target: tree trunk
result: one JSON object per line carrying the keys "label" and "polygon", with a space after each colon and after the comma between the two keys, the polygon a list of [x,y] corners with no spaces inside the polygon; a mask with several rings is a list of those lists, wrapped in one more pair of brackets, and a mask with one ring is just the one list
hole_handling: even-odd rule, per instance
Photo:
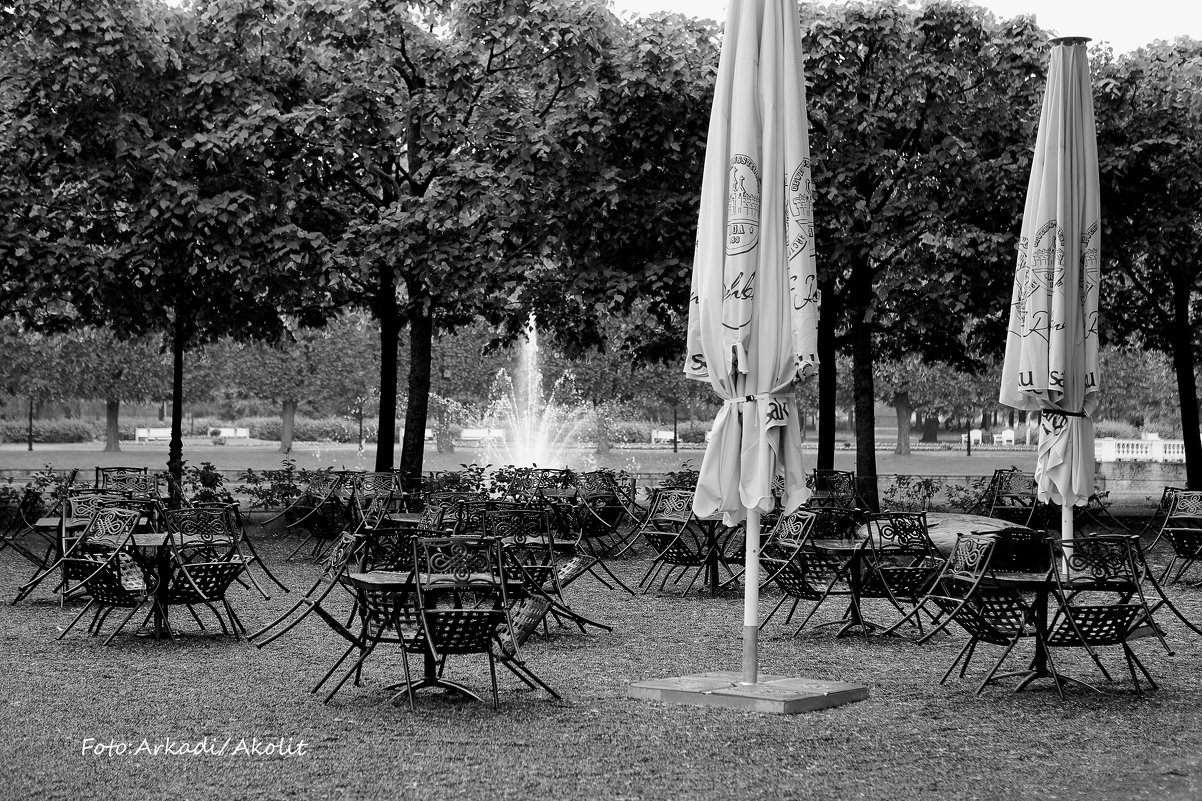
{"label": "tree trunk", "polygon": [[824,311],[819,318],[817,343],[818,355],[820,360],[818,378],[818,410],[817,433],[818,447],[815,468],[827,470],[833,469],[836,431],[836,389],[837,373],[834,322],[834,312]]}
{"label": "tree trunk", "polygon": [[1195,359],[1192,347],[1193,333],[1190,323],[1190,287],[1183,282],[1174,281],[1173,291],[1174,313],[1170,341],[1173,363],[1177,379],[1186,467],[1186,484],[1188,490],[1202,490],[1202,435],[1200,428],[1197,387],[1195,381]]}
{"label": "tree trunk", "polygon": [[119,399],[106,399],[106,439],[104,452],[121,452],[119,441],[119,407],[120,403]]}
{"label": "tree trunk", "polygon": [[896,395],[894,399],[894,407],[896,412],[898,436],[894,454],[905,456],[910,455],[910,437],[912,409],[909,400],[908,393],[903,392]]}
{"label": "tree trunk", "polygon": [[608,407],[603,404],[599,404],[595,399],[592,401],[595,425],[595,453],[603,455],[609,453],[611,449],[610,426]]}
{"label": "tree trunk", "polygon": [[875,426],[872,334],[868,326],[862,323],[852,328],[853,373],[856,449],[856,475],[858,491],[870,511],[878,511],[879,507],[875,453]]}
{"label": "tree trunk", "polygon": [[298,400],[287,400],[282,402],[281,437],[279,452],[285,454],[290,454],[292,450],[295,430],[295,417],[298,406]]}
{"label": "tree trunk", "polygon": [[[389,282],[387,290],[377,306],[377,317],[380,327],[380,400],[375,467],[376,472],[387,472],[393,470],[396,435],[397,389],[397,361],[400,326],[393,287]],[[412,420],[406,419],[405,441],[415,434],[420,445],[424,427],[424,405],[426,396],[423,396],[423,414],[422,425],[413,430]],[[429,359],[424,365],[426,392],[429,388]],[[411,367],[410,382],[412,386],[413,371],[416,367]],[[414,398],[410,394],[409,403],[412,408]],[[405,457],[403,449],[402,464]]]}
{"label": "tree trunk", "polygon": [[427,419],[431,376],[433,322],[429,310],[418,303],[413,303],[409,320],[410,344],[410,371],[408,379],[408,399],[400,464],[405,490],[411,492],[420,492],[423,473],[424,445],[424,431]]}
{"label": "tree trunk", "polygon": [[34,399],[30,396],[28,403],[27,451],[33,451],[34,436],[33,432],[34,414]]}
{"label": "tree trunk", "polygon": [[178,508],[183,504],[182,491],[182,475],[184,462],[182,456],[182,396],[184,353],[187,338],[185,323],[177,308],[173,344],[173,360],[171,414],[171,436],[169,445],[168,472],[171,477],[169,505],[173,508]]}
{"label": "tree trunk", "polygon": [[925,443],[937,443],[940,424],[939,418],[937,413],[928,413],[922,417],[922,434],[921,441]]}

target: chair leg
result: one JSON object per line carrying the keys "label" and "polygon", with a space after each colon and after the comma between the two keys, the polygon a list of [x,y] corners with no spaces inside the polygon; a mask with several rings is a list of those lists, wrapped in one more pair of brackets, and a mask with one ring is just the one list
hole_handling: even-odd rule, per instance
{"label": "chair leg", "polygon": [[[783,594],[781,598],[769,613],[759,625],[759,629],[762,631],[775,614],[790,596]],[[788,622],[786,619],[786,625]]]}
{"label": "chair leg", "polygon": [[144,604],[140,603],[137,606],[133,607],[104,641],[103,644],[107,646],[140,608]]}
{"label": "chair leg", "polygon": [[499,697],[496,671],[495,658],[490,650],[487,654],[489,664],[494,706],[494,710],[499,710]]}
{"label": "chair leg", "polygon": [[56,638],[57,640],[61,640],[91,608],[95,603],[95,599],[89,599],[88,602],[80,612],[71,622]]}
{"label": "chair leg", "polygon": [[[1005,661],[1020,638],[1016,636],[1006,647],[1002,654],[992,667],[976,690],[976,694],[979,695],[989,683],[995,679],[995,675]],[[967,659],[964,664],[964,670],[966,670],[968,665]]]}
{"label": "chair leg", "polygon": [[[379,640],[371,639],[364,645],[360,645],[362,652],[355,664],[351,667],[323,701],[327,705],[350,676],[356,673],[362,666],[368,656],[373,652]],[[357,645],[352,644],[318,686],[325,682],[333,672]],[[313,692],[317,692],[315,687]]]}
{"label": "chair leg", "polygon": [[1134,663],[1142,673],[1153,690],[1158,689],[1158,685],[1147,670],[1141,661],[1129,647],[1125,642],[1123,646],[1129,661]]}
{"label": "chair leg", "polygon": [[970,639],[960,651],[940,680],[940,685],[944,684],[965,654],[974,645],[975,639]]}

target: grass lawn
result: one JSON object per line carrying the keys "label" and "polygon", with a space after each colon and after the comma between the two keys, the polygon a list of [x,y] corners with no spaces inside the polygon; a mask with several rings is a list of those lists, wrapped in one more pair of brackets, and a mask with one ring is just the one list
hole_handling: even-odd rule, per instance
{"label": "grass lawn", "polygon": [[[38,470],[48,463],[58,469],[81,468],[81,481],[96,465],[165,467],[169,450],[166,442],[123,443],[121,453],[104,453],[101,442],[77,445],[35,444],[33,452],[24,445],[0,444],[0,470]],[[876,452],[878,475],[990,476],[995,469],[1017,465],[1029,470],[1034,468],[1035,451],[1021,448],[975,450],[971,458],[962,450],[915,451],[905,458],[885,451]],[[616,449],[601,457],[588,448],[569,451],[566,467],[580,470],[604,467],[644,473],[661,473],[680,469],[685,462],[699,468],[704,451],[697,446],[674,453],[670,448]],[[208,460],[221,470],[278,469],[284,456],[278,452],[278,444],[255,441],[216,446],[208,439],[197,439],[184,441],[183,456],[191,466]],[[290,455],[300,467],[372,470],[375,462],[374,444],[360,454],[354,444],[299,444]],[[490,464],[487,453],[471,447],[457,448],[454,454],[439,454],[431,444],[424,453],[425,470],[451,470],[467,463]],[[835,469],[855,470],[855,451],[852,443],[835,450]],[[811,465],[817,452],[809,449],[804,456]]]}
{"label": "grass lawn", "polygon": [[[60,607],[44,588],[18,606],[0,605],[1,671],[5,712],[0,718],[0,798],[371,799],[741,799],[1192,799],[1202,794],[1202,642],[1168,614],[1161,620],[1176,656],[1167,656],[1154,639],[1139,640],[1133,647],[1162,686],[1138,698],[1127,680],[1108,685],[1105,696],[1074,689],[1063,704],[1047,684],[1021,694],[993,685],[980,698],[972,692],[997,650],[983,645],[967,680],[937,681],[966,639],[960,631],[921,647],[905,638],[834,639],[828,628],[795,637],[775,620],[760,642],[762,672],[868,684],[869,700],[792,718],[628,700],[627,685],[642,679],[740,667],[741,598],[627,596],[584,579],[569,588],[571,602],[585,614],[613,625],[612,633],[551,627],[550,638],[534,638],[524,650],[530,666],[565,697],[558,703],[500,670],[501,710],[428,691],[419,695],[416,711],[388,704],[384,687],[399,680],[402,664],[397,650],[382,646],[365,667],[363,687],[346,686],[328,707],[307,691],[345,646],[315,618],[263,651],[228,638],[190,637],[171,643],[120,635],[109,648],[78,630],[54,641],[79,606]],[[85,738],[131,744],[197,741],[206,736],[233,749],[243,737],[307,743],[304,756],[100,756],[82,753]],[[306,587],[317,573],[312,563],[281,561],[297,543],[295,537],[255,531],[261,552],[291,587]],[[283,593],[268,600],[239,589],[233,599],[252,631],[293,602]],[[446,675],[486,693],[488,668],[478,657],[450,661]],[[10,551],[0,554],[0,588],[9,599],[30,566]],[[1202,591],[1176,586],[1170,591],[1192,620],[1202,620]],[[1083,655],[1065,654],[1057,659],[1062,671],[1091,680],[1101,677]],[[646,566],[646,554],[614,563],[622,577],[636,582]],[[1120,655],[1107,648],[1102,658],[1117,678],[1126,676]],[[1021,644],[1012,662],[1020,668],[1031,645]],[[886,608],[869,606],[870,617],[889,619]],[[818,618],[832,620],[840,610],[832,603]]]}

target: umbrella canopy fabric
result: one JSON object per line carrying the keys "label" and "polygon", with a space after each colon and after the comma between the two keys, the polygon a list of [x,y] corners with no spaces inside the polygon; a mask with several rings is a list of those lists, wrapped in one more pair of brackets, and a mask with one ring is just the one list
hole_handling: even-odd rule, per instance
{"label": "umbrella canopy fabric", "polygon": [[1053,44],[1020,237],[999,401],[1014,408],[1043,412],[1036,470],[1039,500],[1060,503],[1065,510],[1087,503],[1094,490],[1094,444],[1092,414],[1099,404],[1098,323],[1101,230],[1097,146],[1085,39],[1060,39]]}
{"label": "umbrella canopy fabric", "polygon": [[729,525],[743,520],[748,510],[770,511],[773,506],[773,478],[783,478],[785,508],[791,511],[807,500],[793,382],[816,372],[818,301],[813,240],[813,204],[800,32],[794,0],[730,0],[708,134],[688,321],[686,376],[708,381],[725,403],[714,420],[694,499],[694,511],[704,518],[721,512]]}

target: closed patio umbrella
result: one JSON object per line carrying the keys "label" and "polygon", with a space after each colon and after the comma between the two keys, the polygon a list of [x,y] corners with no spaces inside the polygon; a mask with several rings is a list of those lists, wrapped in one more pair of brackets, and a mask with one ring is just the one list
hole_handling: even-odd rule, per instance
{"label": "closed patio umbrella", "polygon": [[793,383],[816,372],[818,298],[814,260],[812,196],[804,80],[797,9],[793,0],[730,0],[708,135],[688,320],[686,376],[707,381],[725,402],[713,423],[694,498],[694,510],[699,517],[723,516],[727,525],[746,520],[743,681],[755,685],[757,654],[760,514],[773,509],[772,479],[783,478],[785,511],[795,510],[807,498]]}
{"label": "closed patio umbrella", "polygon": [[1072,537],[1073,506],[1087,504],[1094,490],[1094,444],[1092,414],[1099,404],[1098,326],[1100,248],[1100,210],[1097,149],[1086,45],[1087,38],[1054,39],[1020,236],[999,402],[1020,409],[1043,412],[1035,475],[1039,500],[1062,504],[1062,537]]}

